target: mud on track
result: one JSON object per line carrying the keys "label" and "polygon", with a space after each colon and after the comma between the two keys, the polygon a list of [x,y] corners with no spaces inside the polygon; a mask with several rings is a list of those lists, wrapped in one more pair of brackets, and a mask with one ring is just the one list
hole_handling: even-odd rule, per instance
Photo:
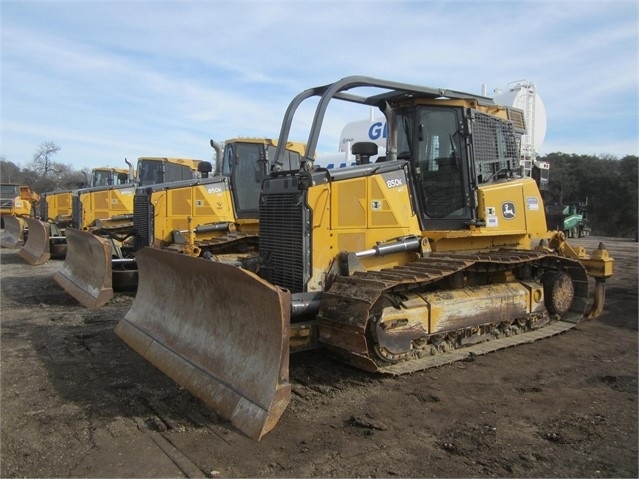
{"label": "mud on track", "polygon": [[298,354],[291,358],[292,401],[276,428],[259,443],[247,439],[125,346],[112,331],[133,302],[133,295],[119,294],[99,311],[82,308],[51,279],[63,262],[53,259],[40,266],[28,266],[14,250],[0,249],[1,432],[0,477],[460,477],[637,477],[637,390],[638,244],[629,240],[588,237],[574,242],[591,250],[603,239],[615,261],[615,276],[608,281],[606,306],[603,316],[553,338],[399,378],[364,373],[335,362],[320,351]]}

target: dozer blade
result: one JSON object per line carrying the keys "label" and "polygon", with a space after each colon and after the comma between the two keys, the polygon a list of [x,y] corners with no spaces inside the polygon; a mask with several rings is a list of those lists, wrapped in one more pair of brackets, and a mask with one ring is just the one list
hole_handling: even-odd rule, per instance
{"label": "dozer blade", "polygon": [[248,436],[257,440],[273,428],[290,401],[291,389],[288,379],[290,308],[290,293],[274,286],[252,273],[230,265],[147,247],[135,253],[139,275],[138,290],[132,307],[114,331],[134,350]]}
{"label": "dozer blade", "polygon": [[0,245],[5,248],[15,249],[22,246],[24,239],[23,229],[24,227],[23,219],[13,216],[4,216],[4,231],[0,241]]}
{"label": "dozer blade", "polygon": [[111,269],[111,245],[107,240],[88,232],[68,227],[65,231],[67,242],[67,254],[62,267],[53,277],[54,281],[84,306],[88,308],[98,308],[108,302],[113,296]]}
{"label": "dozer blade", "polygon": [[28,263],[32,265],[38,265],[42,264],[50,259],[50,244],[49,240],[50,234],[50,225],[37,219],[31,218],[24,218],[28,226],[28,233],[26,242],[19,252],[19,255]]}

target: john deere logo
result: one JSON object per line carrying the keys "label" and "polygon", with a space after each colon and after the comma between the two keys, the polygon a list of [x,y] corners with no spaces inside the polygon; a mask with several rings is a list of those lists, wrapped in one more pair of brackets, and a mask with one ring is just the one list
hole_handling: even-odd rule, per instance
{"label": "john deere logo", "polygon": [[516,215],[515,210],[515,206],[513,202],[504,202],[501,207],[503,219],[514,219]]}

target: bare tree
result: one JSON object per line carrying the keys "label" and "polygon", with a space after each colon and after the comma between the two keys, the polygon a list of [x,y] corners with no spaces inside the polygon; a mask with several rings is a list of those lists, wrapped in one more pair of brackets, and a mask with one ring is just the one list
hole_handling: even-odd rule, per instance
{"label": "bare tree", "polygon": [[53,163],[52,156],[61,150],[61,147],[50,141],[44,141],[33,156],[33,161],[31,165],[32,169],[45,177],[51,172],[56,173],[56,163]]}
{"label": "bare tree", "polygon": [[56,186],[57,189],[73,189],[78,187],[78,185],[83,185],[86,183],[85,178],[86,173],[81,170],[77,170],[68,165],[59,164],[58,167]]}

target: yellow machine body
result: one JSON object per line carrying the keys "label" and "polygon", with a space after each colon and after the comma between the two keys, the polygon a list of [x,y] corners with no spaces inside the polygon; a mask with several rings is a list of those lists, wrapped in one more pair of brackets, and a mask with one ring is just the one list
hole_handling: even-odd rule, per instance
{"label": "yellow machine body", "polygon": [[[331,265],[339,253],[345,251],[362,251],[389,240],[412,235],[427,238],[429,242],[429,248],[434,251],[469,251],[500,247],[531,248],[532,238],[545,238],[547,234],[542,198],[534,180],[526,178],[501,184],[488,184],[478,188],[479,210],[486,212],[490,226],[465,230],[422,231],[411,201],[411,194],[406,173],[388,175],[376,175],[360,177],[337,182],[329,182],[310,188],[308,192],[308,200],[313,219],[312,245],[313,273],[308,285],[308,291],[320,291],[324,289]],[[393,256],[374,256],[361,259],[361,263],[368,270],[388,268],[413,260],[419,255],[418,251],[399,253]],[[525,212],[512,221],[500,220],[495,213],[502,203],[513,198],[517,211]],[[405,186],[387,188],[387,181],[394,181]]]}
{"label": "yellow machine body", "polygon": [[72,190],[67,190],[65,191],[55,191],[43,194],[41,201],[41,219],[44,221],[48,221],[58,223],[69,223],[72,218],[72,202],[73,194]]}
{"label": "yellow machine body", "polygon": [[[256,237],[258,233],[257,204],[260,185],[260,161],[268,164],[268,154],[273,154],[278,142],[272,139],[240,137],[224,141],[225,152],[220,165],[221,174],[214,177],[209,181],[205,180],[182,185],[178,183],[158,185],[148,189],[148,201],[152,214],[152,230],[149,234],[146,245],[161,248],[168,248],[198,257],[206,247],[202,242],[236,233]],[[288,142],[286,150],[288,155],[293,157],[292,161],[299,163],[299,159],[304,152],[304,143]],[[184,241],[175,242],[180,236]]]}
{"label": "yellow machine body", "polygon": [[[119,185],[95,186],[74,191],[73,210],[73,223],[76,228],[87,230],[93,227],[108,227],[132,224],[133,206],[136,183],[125,183]],[[170,175],[173,181],[197,177],[200,160],[162,157],[138,157],[137,180],[142,184],[155,184]],[[106,174],[99,178],[113,178],[109,174],[118,169],[107,169]],[[123,169],[121,171],[125,173],[128,171]]]}
{"label": "yellow machine body", "polygon": [[155,230],[154,245],[161,246],[171,243],[171,231],[192,229],[203,224],[218,222],[234,222],[234,217],[230,192],[227,184],[222,183],[211,185],[197,185],[192,187],[176,188],[170,188],[152,193],[150,200],[153,206],[154,214],[153,214]]}
{"label": "yellow machine body", "polygon": [[96,191],[87,190],[80,193],[80,198],[78,202],[80,209],[79,213],[80,223],[76,225],[82,229],[87,230],[92,227],[98,226],[102,224],[116,224],[120,222],[130,223],[132,218],[127,216],[133,215],[133,201],[135,190],[134,185],[122,187],[101,187]]}
{"label": "yellow machine body", "polygon": [[30,186],[4,183],[0,185],[0,214],[3,218],[6,216],[31,216],[33,212],[33,206],[39,199],[39,195],[31,190]]}

